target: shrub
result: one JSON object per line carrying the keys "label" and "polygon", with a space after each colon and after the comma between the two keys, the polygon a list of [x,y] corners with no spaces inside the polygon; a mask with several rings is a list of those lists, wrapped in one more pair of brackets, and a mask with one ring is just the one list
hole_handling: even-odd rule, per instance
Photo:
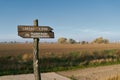
{"label": "shrub", "polygon": [[102,38],[104,37],[98,37],[100,38],[96,38],[95,41],[94,39],[92,43],[100,43],[98,44],[102,43],[106,43],[105,44],[109,43],[109,40]]}
{"label": "shrub", "polygon": [[62,37],[58,39],[58,43],[67,43],[67,38]]}

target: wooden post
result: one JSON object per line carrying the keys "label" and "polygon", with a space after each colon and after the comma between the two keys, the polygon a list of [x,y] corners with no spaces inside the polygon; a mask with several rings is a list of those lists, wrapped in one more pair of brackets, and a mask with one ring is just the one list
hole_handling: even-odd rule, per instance
{"label": "wooden post", "polygon": [[[34,38],[33,41],[34,39],[33,46],[33,64],[34,72],[35,80],[41,80],[40,68],[39,64],[40,66],[39,61],[39,38]],[[38,27],[38,20],[34,20],[34,27]]]}

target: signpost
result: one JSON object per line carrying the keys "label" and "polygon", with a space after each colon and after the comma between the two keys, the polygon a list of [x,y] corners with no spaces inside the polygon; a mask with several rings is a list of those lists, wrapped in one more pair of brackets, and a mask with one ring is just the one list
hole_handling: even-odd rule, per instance
{"label": "signpost", "polygon": [[52,32],[19,32],[18,35],[24,38],[54,38],[54,33]]}
{"label": "signpost", "polygon": [[53,29],[48,26],[38,26],[34,25],[34,27],[32,26],[18,26],[18,35],[24,38],[54,38],[54,32],[52,32]]}
{"label": "signpost", "polygon": [[18,27],[18,31],[22,31],[20,32],[27,31],[33,31],[31,32],[37,31],[35,32],[39,31],[43,31],[41,32],[48,31],[46,32],[51,31],[54,30],[48,26],[33,26],[35,27],[31,26],[19,25]]}
{"label": "signpost", "polygon": [[52,32],[53,29],[51,27],[47,26],[38,26],[38,20],[34,20],[34,25],[33,26],[19,25],[18,28],[18,34],[20,37],[27,38],[33,38],[33,64],[34,72],[35,80],[41,80],[40,68],[39,64],[40,66],[39,59],[39,38],[54,38],[54,32]]}

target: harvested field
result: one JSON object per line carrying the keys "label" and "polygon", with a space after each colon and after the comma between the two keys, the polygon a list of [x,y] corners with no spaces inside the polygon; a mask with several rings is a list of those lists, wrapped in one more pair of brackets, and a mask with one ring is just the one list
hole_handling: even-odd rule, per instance
{"label": "harvested field", "polygon": [[[41,56],[44,55],[53,53],[58,55],[59,54],[64,54],[72,52],[88,51],[104,50],[116,49],[120,49],[120,44],[87,44],[83,45],[79,44],[40,44],[39,46],[40,50],[40,54]],[[32,44],[0,44],[0,56],[12,55],[13,56],[20,55],[26,53],[31,53],[31,55],[33,51],[32,47],[33,48]]]}

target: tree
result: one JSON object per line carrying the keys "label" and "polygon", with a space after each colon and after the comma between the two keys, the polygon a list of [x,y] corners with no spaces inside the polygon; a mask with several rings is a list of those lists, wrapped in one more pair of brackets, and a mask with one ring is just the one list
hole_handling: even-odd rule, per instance
{"label": "tree", "polygon": [[110,42],[108,41],[110,40],[104,39],[104,43],[106,43],[106,44]]}
{"label": "tree", "polygon": [[73,39],[70,39],[69,38],[68,43],[73,44],[77,42]]}
{"label": "tree", "polygon": [[107,44],[105,43],[109,43],[109,40],[102,38],[104,37],[98,37],[100,38],[96,38],[95,41],[94,39],[92,43],[99,43],[99,44],[103,43]]}
{"label": "tree", "polygon": [[67,38],[62,37],[58,39],[58,43],[67,43]]}
{"label": "tree", "polygon": [[81,44],[85,44],[86,42],[87,41],[82,41]]}
{"label": "tree", "polygon": [[86,41],[82,41],[81,44],[88,44],[90,43]]}

